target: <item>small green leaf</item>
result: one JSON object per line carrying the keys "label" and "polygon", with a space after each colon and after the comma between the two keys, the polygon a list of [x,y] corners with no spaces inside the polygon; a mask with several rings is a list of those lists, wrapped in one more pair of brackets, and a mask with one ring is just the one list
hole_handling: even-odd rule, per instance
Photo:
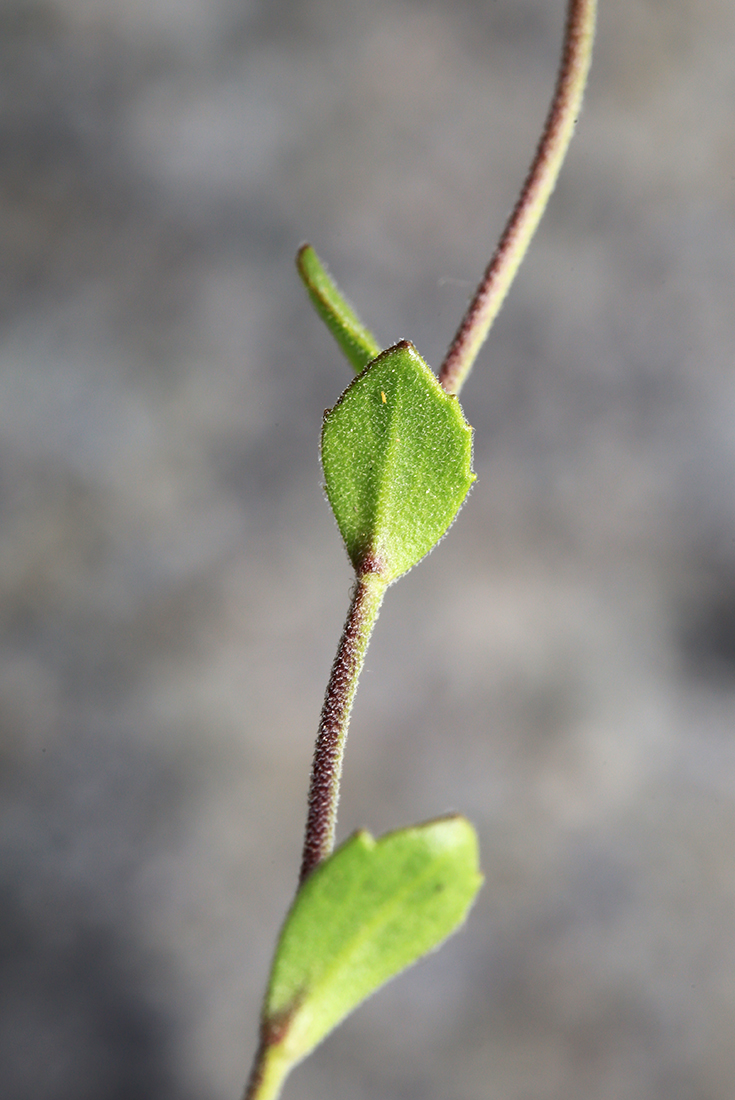
{"label": "small green leaf", "polygon": [[298,271],[318,314],[326,324],[344,354],[356,372],[361,371],[367,363],[378,355],[381,349],[371,332],[366,328],[345,298],[311,246],[305,243],[298,251],[296,261]]}
{"label": "small green leaf", "polygon": [[456,397],[447,395],[413,345],[404,341],[379,354],[347,388],[335,406],[325,414],[321,445],[326,493],[357,574],[378,572],[388,584],[409,570],[435,546],[454,520],[475,478],[471,468],[472,430],[466,421]]}
{"label": "small green leaf", "polygon": [[263,1032],[282,1071],[302,1059],[362,1001],[395,975],[435,948],[462,924],[482,882],[476,834],[469,822],[460,816],[450,816],[388,834],[377,841],[365,831],[358,832],[315,869],[300,888],[280,935],[263,1012]]}

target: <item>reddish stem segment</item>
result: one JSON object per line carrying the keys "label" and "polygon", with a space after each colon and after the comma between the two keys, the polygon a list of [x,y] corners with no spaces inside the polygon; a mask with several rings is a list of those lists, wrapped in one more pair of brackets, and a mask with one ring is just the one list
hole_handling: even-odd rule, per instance
{"label": "reddish stem segment", "polygon": [[596,0],[569,0],[563,51],[555,92],[535,156],[518,200],[496,249],[450,347],[439,374],[439,381],[447,393],[458,394],[499,310],[537,227],[554,187],[578,118],[592,54],[596,8]]}
{"label": "reddish stem segment", "polygon": [[379,574],[367,573],[357,578],[351,604],[326,691],[315,749],[308,803],[308,812],[300,878],[300,882],[333,851],[340,779],[351,710],[367,648],[387,586]]}

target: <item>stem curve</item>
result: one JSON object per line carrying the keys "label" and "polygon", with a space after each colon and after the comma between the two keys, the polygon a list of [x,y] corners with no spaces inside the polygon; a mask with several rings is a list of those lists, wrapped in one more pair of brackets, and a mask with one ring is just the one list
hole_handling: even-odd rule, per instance
{"label": "stem curve", "polygon": [[591,61],[596,12],[596,0],[569,0],[562,57],[553,98],[533,161],[519,197],[494,253],[449,349],[439,373],[439,381],[447,393],[457,395],[461,389],[510,287],[542,216],[555,185],[578,119]]}

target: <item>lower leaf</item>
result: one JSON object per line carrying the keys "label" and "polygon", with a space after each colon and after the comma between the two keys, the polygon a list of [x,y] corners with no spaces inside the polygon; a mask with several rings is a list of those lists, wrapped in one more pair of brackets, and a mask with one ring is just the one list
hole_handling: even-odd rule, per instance
{"label": "lower leaf", "polygon": [[481,885],[476,832],[467,820],[457,814],[391,833],[377,840],[364,830],[353,835],[312,873],[301,886],[280,934],[263,1011],[263,1040],[280,1063],[297,1064],[357,1006],[390,979],[435,948],[462,924]]}

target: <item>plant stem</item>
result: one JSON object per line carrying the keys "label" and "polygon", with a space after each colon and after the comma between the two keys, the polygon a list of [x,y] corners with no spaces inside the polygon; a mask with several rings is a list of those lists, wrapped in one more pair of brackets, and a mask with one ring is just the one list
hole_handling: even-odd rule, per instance
{"label": "plant stem", "polygon": [[578,119],[591,60],[597,0],[569,0],[562,57],[554,95],[539,144],[521,193],[496,249],[450,347],[439,374],[439,381],[447,393],[458,394],[470,371],[532,239],[554,187]]}
{"label": "plant stem", "polygon": [[[342,766],[350,716],[367,648],[388,585],[380,574],[368,572],[357,576],[346,621],[334,661],[323,705],[315,749],[308,801],[308,813],[299,884],[333,851]],[[294,1064],[279,1041],[282,1037],[263,1016],[260,1040],[243,1100],[277,1100],[285,1080]]]}
{"label": "plant stem", "polygon": [[243,1100],[276,1100],[280,1095],[285,1080],[293,1066],[292,1061],[284,1056],[278,1045],[274,1044],[267,1035],[262,1035],[249,1080],[245,1092]]}
{"label": "plant stem", "polygon": [[324,700],[314,755],[308,803],[308,812],[300,878],[300,882],[333,851],[340,782],[344,752],[351,710],[367,648],[387,586],[378,573],[365,573],[357,578],[348,615],[332,669]]}

